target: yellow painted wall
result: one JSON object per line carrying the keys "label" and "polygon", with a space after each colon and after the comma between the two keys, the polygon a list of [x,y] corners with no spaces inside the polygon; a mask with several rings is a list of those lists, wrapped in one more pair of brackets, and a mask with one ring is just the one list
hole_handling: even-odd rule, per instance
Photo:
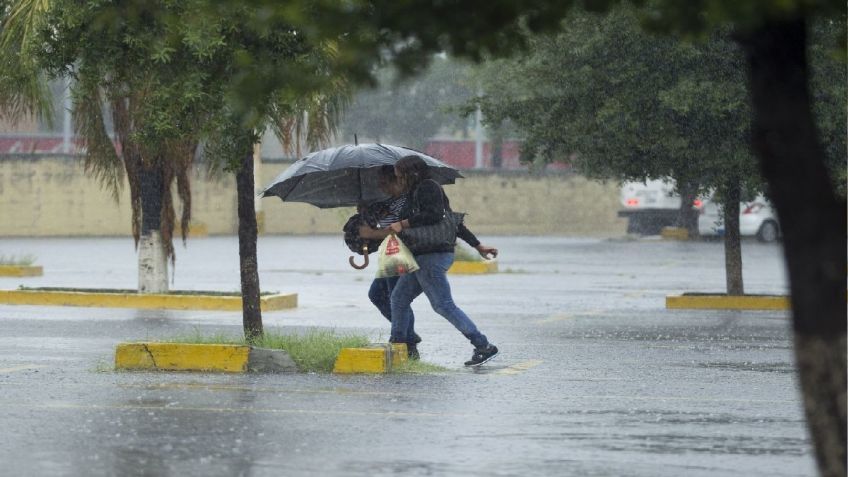
{"label": "yellow painted wall", "polygon": [[[467,225],[478,234],[537,234],[606,236],[624,234],[626,222],[615,215],[618,209],[618,190],[616,184],[602,184],[571,175],[532,176],[524,174],[497,174],[470,173],[456,185],[447,186],[446,190],[454,209],[468,212]],[[129,235],[131,231],[129,193],[125,185],[117,203],[92,177],[86,175],[81,161],[75,158],[34,158],[0,159],[0,236],[94,236]],[[352,209],[321,209],[305,204],[283,203],[276,197],[261,199],[266,234],[337,234]],[[199,170],[193,176],[193,221],[206,225],[209,234],[234,234],[237,230],[235,183],[233,176],[226,173],[219,178],[209,178]],[[288,164],[267,163],[262,166],[261,185],[266,185],[285,168]]]}

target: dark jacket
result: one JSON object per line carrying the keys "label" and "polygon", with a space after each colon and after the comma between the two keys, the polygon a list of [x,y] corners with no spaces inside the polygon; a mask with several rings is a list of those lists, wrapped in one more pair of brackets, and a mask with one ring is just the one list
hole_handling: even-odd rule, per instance
{"label": "dark jacket", "polygon": [[[432,180],[424,180],[415,189],[408,194],[406,204],[401,213],[401,219],[407,219],[411,228],[435,224],[443,219],[445,211],[451,211],[449,201],[442,188],[438,183]],[[476,237],[463,223],[458,226],[457,236],[474,248],[481,243]],[[429,250],[425,253],[433,253],[454,252],[453,248]]]}

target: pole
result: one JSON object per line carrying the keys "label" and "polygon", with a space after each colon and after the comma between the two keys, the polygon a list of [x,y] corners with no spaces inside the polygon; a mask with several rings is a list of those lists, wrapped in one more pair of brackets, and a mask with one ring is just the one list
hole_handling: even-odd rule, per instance
{"label": "pole", "polygon": [[474,168],[479,169],[483,167],[483,160],[482,131],[482,112],[479,106],[478,106],[475,112],[475,159]]}
{"label": "pole", "polygon": [[62,150],[64,154],[71,154],[72,126],[72,115],[71,113],[72,105],[70,93],[70,78],[65,78],[64,82],[63,101],[63,141]]}

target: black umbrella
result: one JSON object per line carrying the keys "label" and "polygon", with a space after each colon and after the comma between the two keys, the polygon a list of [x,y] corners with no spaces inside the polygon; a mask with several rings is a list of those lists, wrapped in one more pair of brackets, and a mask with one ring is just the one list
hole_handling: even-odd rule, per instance
{"label": "black umbrella", "polygon": [[288,202],[304,202],[323,208],[354,206],[362,202],[372,202],[386,197],[378,187],[377,174],[380,166],[393,165],[402,157],[415,154],[420,157],[430,166],[431,178],[442,184],[453,184],[456,178],[462,177],[459,171],[435,158],[409,148],[379,144],[360,144],[348,145],[317,151],[294,163],[276,178],[262,193],[262,197],[277,196]]}

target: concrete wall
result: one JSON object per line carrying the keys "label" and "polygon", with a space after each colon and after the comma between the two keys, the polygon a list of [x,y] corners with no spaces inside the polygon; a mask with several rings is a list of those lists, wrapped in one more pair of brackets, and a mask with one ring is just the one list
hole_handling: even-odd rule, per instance
{"label": "concrete wall", "polygon": [[[533,176],[526,174],[467,173],[468,178],[446,188],[454,209],[468,212],[467,223],[476,234],[559,235],[611,236],[625,234],[625,220],[617,218],[618,190],[614,184],[602,184],[572,175]],[[81,160],[61,157],[0,158],[0,236],[80,236],[129,235],[131,231],[129,193],[126,185],[117,202],[92,178],[85,175]],[[264,217],[264,232],[268,234],[338,234],[351,209],[320,209],[306,204],[284,203],[276,198],[260,199]],[[198,170],[193,179],[193,223],[205,225],[210,234],[234,234],[237,229],[235,182],[232,175],[225,174],[218,178],[208,178]],[[288,165],[278,163],[266,164],[261,169],[261,185],[266,185]]]}

